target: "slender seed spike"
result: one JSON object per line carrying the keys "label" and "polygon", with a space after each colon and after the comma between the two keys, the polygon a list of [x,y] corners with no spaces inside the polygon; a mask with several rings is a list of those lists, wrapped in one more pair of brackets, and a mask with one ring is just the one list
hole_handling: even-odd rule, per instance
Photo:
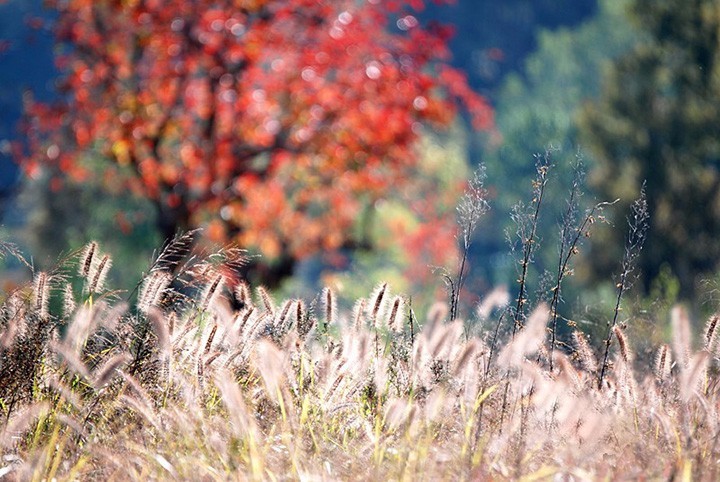
{"label": "slender seed spike", "polygon": [[172,280],[172,276],[168,273],[163,271],[157,271],[150,274],[146,279],[140,291],[140,294],[138,298],[138,310],[147,314],[150,309],[156,306],[162,301],[162,297],[166,290]]}
{"label": "slender seed spike", "polygon": [[216,334],[218,326],[215,322],[211,331],[205,346],[204,348],[204,352],[202,353],[206,354],[209,352],[212,345],[213,340]]}
{"label": "slender seed spike", "polygon": [[712,351],[716,336],[716,331],[718,320],[720,320],[720,314],[715,314],[710,317],[707,323],[705,333],[705,348],[708,352]]}
{"label": "slender seed spike", "polygon": [[151,308],[148,313],[148,317],[157,338],[159,347],[160,347],[162,352],[167,352],[171,344],[170,341],[170,332],[167,325],[167,321],[159,310]]}
{"label": "slender seed spike", "polygon": [[221,284],[223,280],[223,274],[217,274],[213,279],[213,281],[209,284],[204,293],[202,298],[202,302],[200,306],[200,311],[206,311],[215,299],[215,295],[221,291]]}
{"label": "slender seed spike", "polygon": [[403,301],[402,297],[396,296],[393,301],[391,312],[387,322],[390,329],[397,333],[402,332],[403,328],[402,317],[401,313],[403,309]]}
{"label": "slender seed spike", "polygon": [[252,301],[250,293],[250,289],[248,283],[242,279],[237,285],[235,289],[235,295],[236,299],[241,306],[241,308],[246,307],[252,305]]}
{"label": "slender seed spike", "polygon": [[365,313],[366,307],[366,299],[362,298],[357,300],[353,308],[353,312],[352,316],[353,322],[353,326],[356,331],[360,331],[365,321],[363,314]]}
{"label": "slender seed spike", "polygon": [[300,329],[299,328],[304,321],[305,315],[305,308],[303,300],[299,299],[298,298],[296,305],[296,311],[295,315],[296,321],[296,329]]}
{"label": "slender seed spike", "polygon": [[372,298],[372,310],[370,316],[371,321],[375,326],[378,321],[378,314],[382,305],[387,289],[387,283],[383,283],[377,287],[374,294]]}
{"label": "slender seed spike", "polygon": [[88,293],[93,294],[102,291],[107,274],[111,266],[112,262],[111,258],[105,254],[97,265],[97,266],[92,265],[88,277],[91,281],[88,285]]}
{"label": "slender seed spike", "polygon": [[267,312],[272,315],[275,313],[275,306],[266,288],[262,286],[258,286],[256,291],[262,302]]}
{"label": "slender seed spike", "polygon": [[336,304],[335,297],[333,291],[328,287],[324,287],[322,294],[322,298],[325,311],[325,321],[326,327],[331,324],[335,323]]}
{"label": "slender seed spike", "polygon": [[82,252],[80,262],[80,275],[86,278],[89,276],[92,264],[93,264],[98,245],[93,241],[85,246]]}
{"label": "slender seed spike", "polygon": [[274,329],[277,335],[282,334],[291,308],[295,300],[286,300],[284,303],[275,323],[274,324]]}
{"label": "slender seed spike", "polygon": [[663,344],[658,351],[655,360],[655,374],[658,379],[662,381],[666,379],[669,374],[670,370],[670,352],[669,345]]}
{"label": "slender seed spike", "polygon": [[175,326],[176,320],[176,315],[174,312],[170,312],[168,316],[168,334],[171,335],[174,333]]}
{"label": "slender seed spike", "polygon": [[118,369],[123,365],[131,360],[131,357],[126,353],[121,353],[123,354],[116,355],[107,361],[97,372],[94,379],[93,384],[96,388],[104,387],[116,374]]}
{"label": "slender seed spike", "polygon": [[239,333],[243,333],[246,327],[246,325],[248,321],[255,311],[255,307],[249,307],[251,308],[247,309],[242,318],[240,322],[239,329]]}
{"label": "slender seed spike", "polygon": [[442,302],[435,302],[428,310],[427,315],[427,319],[426,324],[431,327],[439,325],[446,319],[448,315],[449,309],[446,303]]}
{"label": "slender seed spike", "polygon": [[472,340],[466,344],[463,350],[460,355],[457,359],[455,368],[454,373],[457,375],[463,372],[467,367],[470,363],[474,356],[479,350],[479,345],[476,340]]}

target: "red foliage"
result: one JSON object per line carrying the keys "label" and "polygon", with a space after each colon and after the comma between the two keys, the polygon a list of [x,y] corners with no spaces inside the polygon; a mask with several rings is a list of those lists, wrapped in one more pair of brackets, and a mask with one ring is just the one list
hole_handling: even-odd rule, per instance
{"label": "red foliage", "polygon": [[443,127],[453,120],[459,102],[468,108],[476,128],[488,128],[492,114],[484,99],[471,91],[463,74],[448,66],[447,27],[421,28],[411,12],[424,8],[423,0],[195,0],[58,0],[49,2],[59,13],[57,35],[64,48],[56,63],[63,73],[63,102],[54,106],[28,102],[30,150],[22,162],[29,173],[48,164],[79,181],[89,175],[78,160],[92,149],[110,160],[105,178],[115,181],[128,170],[127,187],[157,202],[168,232],[177,227],[206,225],[215,239],[233,238],[268,255],[297,257],[322,249],[334,249],[349,242],[350,228],[362,206],[411,181],[405,170],[416,162],[412,149],[420,123]]}

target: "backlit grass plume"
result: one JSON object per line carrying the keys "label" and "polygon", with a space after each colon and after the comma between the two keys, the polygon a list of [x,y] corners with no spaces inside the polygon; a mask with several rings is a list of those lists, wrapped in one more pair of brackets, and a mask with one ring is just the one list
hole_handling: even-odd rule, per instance
{"label": "backlit grass plume", "polygon": [[[699,481],[718,478],[720,398],[715,351],[716,317],[710,318],[703,333],[694,334],[689,311],[678,307],[671,312],[674,342],[657,347],[655,361],[633,354],[631,333],[614,324],[611,334],[618,347],[606,364],[577,326],[568,347],[558,347],[547,362],[548,323],[554,313],[550,303],[527,306],[521,327],[486,337],[464,320],[452,318],[449,304],[438,301],[423,316],[419,327],[408,297],[392,294],[390,285],[382,283],[346,313],[333,290],[324,289],[315,300],[274,300],[268,290],[256,286],[257,304],[251,298],[251,287],[228,276],[230,257],[176,252],[173,271],[167,263],[152,263],[132,303],[118,297],[103,296],[86,303],[90,285],[111,259],[95,244],[85,249],[77,270],[37,272],[29,285],[3,295],[0,311],[0,445],[3,451],[0,473],[11,480],[245,480],[426,480],[671,479],[679,473]],[[483,321],[498,326],[506,314],[483,309]],[[72,291],[74,281],[89,283],[83,294]],[[52,275],[72,271],[77,278]],[[85,271],[85,255],[92,257]]]}

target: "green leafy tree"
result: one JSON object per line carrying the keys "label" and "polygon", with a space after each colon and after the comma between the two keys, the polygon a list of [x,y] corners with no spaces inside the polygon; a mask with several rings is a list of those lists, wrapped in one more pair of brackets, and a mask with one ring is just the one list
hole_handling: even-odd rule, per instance
{"label": "green leafy tree", "polygon": [[489,183],[495,196],[493,208],[485,219],[490,225],[480,231],[480,238],[476,244],[475,259],[486,259],[479,264],[487,267],[484,275],[494,282],[513,282],[516,269],[506,256],[507,248],[499,233],[512,228],[509,214],[514,204],[530,195],[532,182],[536,174],[534,153],[542,153],[550,146],[560,151],[552,154],[556,167],[550,174],[550,182],[544,203],[540,229],[541,244],[535,263],[542,269],[555,265],[557,257],[557,222],[565,207],[567,192],[572,182],[573,170],[569,167],[580,147],[586,166],[591,167],[595,162],[582,148],[578,138],[577,112],[584,101],[599,96],[602,72],[614,58],[629,50],[638,38],[626,17],[627,1],[601,0],[595,17],[575,27],[541,31],[538,37],[539,49],[528,57],[523,72],[507,76],[496,102],[496,121],[498,136],[486,136],[483,143],[483,159],[487,166]]}
{"label": "green leafy tree", "polygon": [[[623,199],[614,207],[615,219],[619,222],[643,181],[647,182],[647,194],[651,217],[647,245],[639,264],[645,288],[649,288],[665,263],[680,280],[684,296],[690,296],[696,287],[698,277],[717,270],[720,258],[720,111],[717,107],[720,102],[720,2],[716,0],[634,0],[629,10],[630,19],[646,35],[631,51],[618,59],[607,74],[601,98],[584,106],[580,121],[583,135],[598,160],[592,180],[604,197]],[[596,259],[598,267],[609,266],[599,255]],[[620,239],[612,244],[621,245]]]}

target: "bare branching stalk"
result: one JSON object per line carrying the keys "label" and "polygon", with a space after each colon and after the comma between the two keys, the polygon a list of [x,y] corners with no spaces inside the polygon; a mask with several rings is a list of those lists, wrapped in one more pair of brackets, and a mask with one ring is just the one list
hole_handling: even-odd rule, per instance
{"label": "bare branching stalk", "polygon": [[551,334],[549,358],[550,370],[553,371],[554,357],[554,352],[557,342],[557,322],[559,317],[558,306],[562,299],[562,285],[566,276],[572,275],[570,264],[572,258],[580,252],[580,246],[584,238],[589,237],[591,226],[599,219],[603,219],[600,213],[607,206],[614,204],[617,200],[611,203],[605,202],[597,203],[586,211],[581,221],[578,221],[580,199],[582,195],[582,187],[584,174],[580,162],[575,166],[575,174],[569,196],[566,210],[562,217],[559,248],[558,266],[550,304],[551,322]]}
{"label": "bare branching stalk", "polygon": [[466,276],[466,270],[469,252],[472,242],[472,238],[480,219],[488,211],[489,206],[486,200],[487,194],[484,184],[486,178],[485,165],[480,165],[474,173],[457,208],[457,221],[461,231],[461,257],[456,280],[447,279],[451,297],[450,312],[450,321],[454,321],[459,315],[459,300]]}
{"label": "bare branching stalk", "polygon": [[523,329],[525,309],[528,301],[527,294],[528,270],[533,261],[533,256],[538,246],[537,232],[542,204],[548,179],[548,174],[550,167],[550,151],[547,151],[543,157],[538,157],[536,164],[536,177],[533,182],[533,199],[526,210],[521,204],[516,206],[512,216],[517,225],[517,232],[522,248],[522,253],[520,261],[520,271],[518,281],[518,293],[513,318],[512,338],[514,338],[518,330]]}
{"label": "bare branching stalk", "polygon": [[603,389],[603,382],[608,366],[613,330],[617,324],[621,308],[621,302],[624,294],[632,285],[634,272],[637,260],[640,254],[647,235],[649,215],[647,200],[644,183],[639,198],[632,203],[630,216],[628,220],[628,230],[619,281],[616,285],[616,298],[613,319],[608,325],[608,332],[604,342],[605,346],[602,364],[598,378],[598,388]]}

